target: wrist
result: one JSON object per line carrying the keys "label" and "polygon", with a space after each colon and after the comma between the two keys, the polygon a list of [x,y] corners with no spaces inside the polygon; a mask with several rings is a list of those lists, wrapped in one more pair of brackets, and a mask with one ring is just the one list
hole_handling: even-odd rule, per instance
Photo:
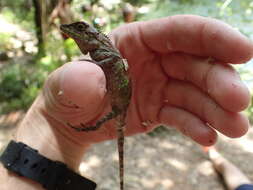
{"label": "wrist", "polygon": [[66,164],[71,170],[77,171],[79,165],[85,151],[90,145],[80,145],[75,142],[69,137],[64,133],[63,126],[60,126],[61,124],[43,113],[43,101],[40,95],[34,103],[27,113],[25,117],[18,128],[15,134],[14,139],[15,141],[22,142],[35,149],[39,151],[40,154],[52,160],[60,161]]}
{"label": "wrist", "polygon": [[[12,140],[4,151],[0,158],[1,161],[5,168],[13,172],[19,176],[24,176],[28,183],[27,179],[31,179],[34,182],[41,184],[41,186],[48,190],[59,189],[77,189],[79,190],[84,189],[91,190],[95,190],[97,184],[86,178],[81,176],[67,167],[66,165],[61,162],[51,160],[38,153],[38,152],[25,144],[20,142],[18,143]],[[16,177],[13,181],[20,182],[20,177]],[[29,183],[26,184],[29,185]]]}
{"label": "wrist", "polygon": [[[25,117],[17,129],[14,135],[13,139],[18,142],[22,142],[27,145],[34,149],[38,150],[39,153],[44,156],[51,160],[60,161],[66,164],[71,170],[77,171],[82,158],[85,151],[90,145],[79,145],[63,134],[59,127],[54,126],[56,121],[54,121],[43,114],[42,108],[43,102],[40,95],[31,107],[27,113]],[[0,178],[1,188],[5,190],[10,189],[14,189],[18,186],[20,190],[43,190],[41,185],[31,180],[24,177],[19,176],[13,172],[10,172],[0,164],[0,173],[2,174]]]}

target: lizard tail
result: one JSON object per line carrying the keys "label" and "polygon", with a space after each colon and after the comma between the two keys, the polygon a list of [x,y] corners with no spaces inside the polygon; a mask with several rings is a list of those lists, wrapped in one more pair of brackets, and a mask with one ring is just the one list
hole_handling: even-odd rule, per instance
{"label": "lizard tail", "polygon": [[119,161],[119,168],[120,184],[120,190],[123,190],[124,188],[124,148],[121,147],[124,147],[124,137],[119,137],[118,140],[118,145]]}
{"label": "lizard tail", "polygon": [[118,135],[118,145],[119,167],[120,186],[120,190],[124,190],[124,128],[125,124],[124,121],[125,117],[121,115],[119,117],[119,122],[117,131]]}

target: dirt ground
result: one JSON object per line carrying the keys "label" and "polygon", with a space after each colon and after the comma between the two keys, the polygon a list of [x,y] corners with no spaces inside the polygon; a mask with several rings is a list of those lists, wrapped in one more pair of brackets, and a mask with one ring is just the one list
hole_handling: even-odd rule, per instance
{"label": "dirt ground", "polygon": [[[143,190],[225,190],[223,182],[213,169],[211,164],[201,150],[200,146],[183,136],[173,129],[156,132],[151,135],[144,134],[126,138],[125,174],[126,190],[134,189]],[[95,181],[98,185],[97,190],[119,190],[118,177],[118,163],[116,141],[108,141],[93,146],[86,154],[80,168],[80,172],[85,176]],[[236,139],[230,139],[220,136],[217,146],[217,149],[227,158],[235,164],[253,181],[253,128],[251,128],[247,135],[242,138]],[[0,118],[0,151],[11,137],[12,132],[16,129],[10,123],[6,125],[6,119]]]}

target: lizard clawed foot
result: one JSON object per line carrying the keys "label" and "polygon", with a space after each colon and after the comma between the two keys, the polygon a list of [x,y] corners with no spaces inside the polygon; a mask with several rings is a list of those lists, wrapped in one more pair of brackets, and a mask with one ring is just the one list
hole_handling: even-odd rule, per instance
{"label": "lizard clawed foot", "polygon": [[80,127],[71,125],[70,123],[67,123],[68,126],[74,129],[79,132],[86,131],[84,132],[94,131],[98,129],[99,129],[100,126],[94,125],[96,126],[87,126],[82,123],[80,123]]}
{"label": "lizard clawed foot", "polygon": [[[82,131],[83,128],[74,126],[69,123],[67,123],[68,126],[74,129],[79,132]],[[83,126],[83,124],[80,125]]]}
{"label": "lizard clawed foot", "polygon": [[98,130],[104,123],[112,119],[117,117],[120,113],[121,112],[115,111],[114,110],[110,112],[99,120],[97,121],[95,125],[88,126],[82,123],[80,123],[80,126],[75,126],[71,125],[68,121],[67,125],[72,128],[79,132],[84,131],[85,131],[85,132]]}

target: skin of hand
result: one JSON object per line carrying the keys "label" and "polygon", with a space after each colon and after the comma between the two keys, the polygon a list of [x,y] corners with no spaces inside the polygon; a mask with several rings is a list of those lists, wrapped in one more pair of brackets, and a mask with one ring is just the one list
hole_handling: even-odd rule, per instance
{"label": "skin of hand", "polygon": [[[132,97],[126,120],[127,124],[126,135],[132,135],[149,131],[161,124],[174,127],[200,144],[207,146],[214,144],[217,137],[216,130],[229,137],[240,137],[246,133],[249,125],[248,119],[240,113],[249,105],[250,95],[248,90],[241,80],[239,76],[230,64],[237,64],[247,62],[253,56],[253,45],[248,39],[228,25],[214,19],[188,15],[179,15],[150,21],[133,23],[119,27],[111,33],[110,37],[115,45],[120,51],[123,57],[128,60],[129,72],[132,82]],[[47,157],[65,162],[68,166],[76,170],[87,147],[94,143],[116,138],[116,133],[113,120],[108,122],[98,130],[93,132],[77,132],[66,125],[67,121],[75,126],[80,123],[93,124],[102,116],[110,111],[110,105],[109,98],[106,94],[106,81],[102,70],[95,64],[85,61],[76,61],[64,65],[52,73],[46,82],[42,92],[32,106],[15,134],[15,139],[23,142],[37,149]],[[208,57],[215,58],[209,62]]]}

